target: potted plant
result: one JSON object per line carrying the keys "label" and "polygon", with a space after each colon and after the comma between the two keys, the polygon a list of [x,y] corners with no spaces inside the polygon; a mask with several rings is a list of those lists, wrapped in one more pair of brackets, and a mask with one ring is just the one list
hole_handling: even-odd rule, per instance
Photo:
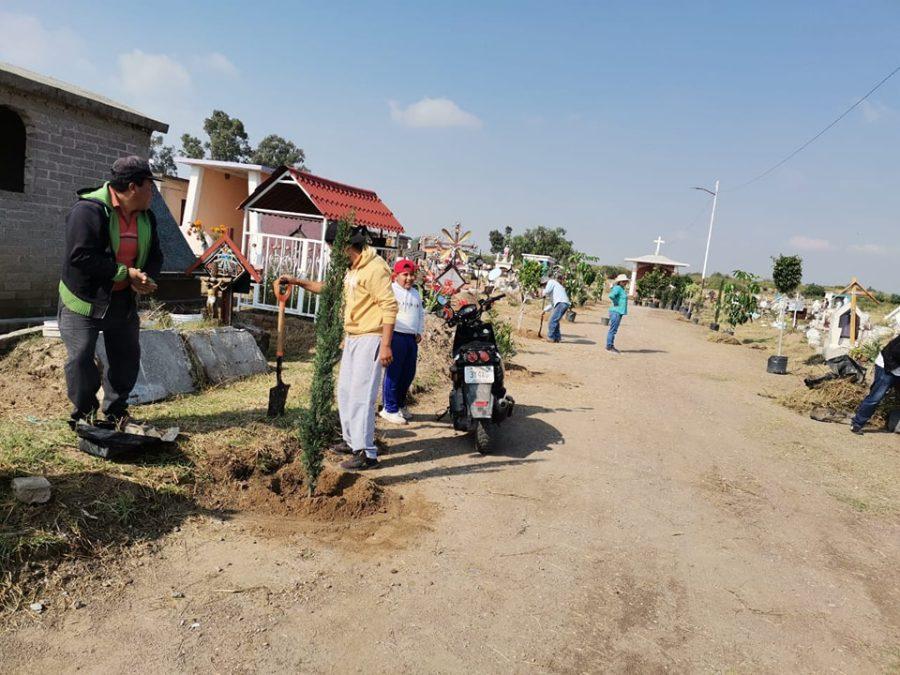
{"label": "potted plant", "polygon": [[788,357],[782,355],[783,336],[785,323],[785,311],[787,295],[797,291],[802,279],[802,259],[798,256],[786,256],[782,254],[773,259],[773,280],[776,288],[782,295],[779,321],[780,326],[778,346],[776,355],[769,357],[767,364],[767,372],[774,374],[785,374],[787,370]]}

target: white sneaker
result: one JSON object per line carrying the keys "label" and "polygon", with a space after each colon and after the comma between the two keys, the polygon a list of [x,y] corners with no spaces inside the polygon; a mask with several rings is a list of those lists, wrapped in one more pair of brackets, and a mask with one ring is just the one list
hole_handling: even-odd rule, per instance
{"label": "white sneaker", "polygon": [[407,421],[400,412],[392,413],[383,408],[379,413],[379,416],[383,419],[393,424],[402,425],[406,425]]}
{"label": "white sneaker", "polygon": [[399,411],[402,416],[407,420],[408,420],[412,419],[413,415],[408,408],[408,407],[403,406]]}

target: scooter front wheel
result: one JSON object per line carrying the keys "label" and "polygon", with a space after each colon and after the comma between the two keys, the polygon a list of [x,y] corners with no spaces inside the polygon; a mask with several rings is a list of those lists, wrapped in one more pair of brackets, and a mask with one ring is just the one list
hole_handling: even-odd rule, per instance
{"label": "scooter front wheel", "polygon": [[477,420],[475,431],[475,447],[478,452],[484,455],[490,453],[492,449],[492,438],[493,424],[489,419]]}

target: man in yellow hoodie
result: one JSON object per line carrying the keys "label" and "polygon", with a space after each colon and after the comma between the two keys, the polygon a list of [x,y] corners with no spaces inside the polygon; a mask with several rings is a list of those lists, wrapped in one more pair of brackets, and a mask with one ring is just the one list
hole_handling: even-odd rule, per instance
{"label": "man in yellow hoodie", "polygon": [[[378,467],[377,450],[374,442],[375,420],[375,406],[383,371],[393,360],[391,348],[397,305],[391,284],[391,271],[388,265],[367,243],[367,232],[362,226],[352,231],[347,252],[350,265],[344,280],[344,317],[345,339],[341,362],[337,397],[343,440],[338,450],[354,456],[341,464],[344,469],[363,470]],[[294,278],[285,275],[281,277],[282,283],[296,284],[308,291],[318,294],[322,289],[322,282]],[[330,225],[326,233],[326,243],[333,244],[336,228]]]}

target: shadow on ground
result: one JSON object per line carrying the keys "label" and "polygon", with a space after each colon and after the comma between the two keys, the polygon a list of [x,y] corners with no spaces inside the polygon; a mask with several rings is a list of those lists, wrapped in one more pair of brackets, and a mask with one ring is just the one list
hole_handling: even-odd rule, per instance
{"label": "shadow on ground", "polygon": [[559,412],[538,406],[516,405],[513,417],[494,428],[493,449],[489,455],[483,456],[474,451],[474,440],[472,434],[454,431],[450,422],[417,425],[419,429],[446,429],[446,435],[427,438],[416,438],[391,445],[388,452],[381,458],[381,465],[388,470],[407,466],[411,468],[424,462],[434,462],[458,456],[477,458],[476,462],[427,468],[400,475],[377,477],[378,484],[389,485],[429,478],[497,471],[506,466],[539,460],[530,456],[536,453],[544,452],[564,443],[563,435],[554,427],[535,416],[542,413]]}
{"label": "shadow on ground", "polygon": [[[229,518],[230,512],[212,512],[201,507],[188,495],[188,491],[170,483],[156,486],[139,483],[99,471],[81,471],[47,476],[53,488],[53,497],[46,504],[28,505],[17,502],[9,492],[0,497],[0,506],[5,516],[0,532],[0,567],[3,571],[0,587],[0,610],[13,611],[29,598],[37,594],[51,576],[51,572],[65,561],[84,566],[89,574],[101,574],[94,557],[107,549],[155,540],[181,525],[187,517],[199,514],[215,515],[220,518]],[[0,475],[3,484],[10,481],[11,475]]]}

